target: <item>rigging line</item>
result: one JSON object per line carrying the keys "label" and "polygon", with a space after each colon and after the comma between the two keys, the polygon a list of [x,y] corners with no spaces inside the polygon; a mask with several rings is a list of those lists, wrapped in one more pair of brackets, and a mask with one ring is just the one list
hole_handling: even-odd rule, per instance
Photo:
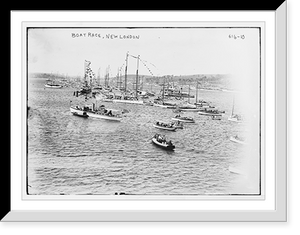
{"label": "rigging line", "polygon": [[144,61],[139,58],[141,57],[130,55],[132,54],[127,54],[130,56],[136,59],[137,59],[143,63],[143,64],[148,70],[151,74],[152,76],[153,74],[151,71],[144,62]]}
{"label": "rigging line", "polygon": [[156,69],[156,66],[152,63],[145,60],[142,60],[140,57],[129,54],[127,55],[130,56],[136,59],[137,59],[142,62],[144,66],[145,66],[152,76],[154,76],[154,75],[150,69],[146,64],[147,63],[148,63],[155,67]]}
{"label": "rigging line", "polygon": [[156,66],[152,63],[148,61],[139,59],[142,61],[150,64],[156,68]]}
{"label": "rigging line", "polygon": [[119,69],[120,72],[123,68],[125,64],[125,61],[123,64]]}
{"label": "rigging line", "polygon": [[140,59],[136,56],[134,56],[130,54],[127,54],[130,56],[136,59]]}
{"label": "rigging line", "polygon": [[141,59],[142,64],[146,67],[152,76],[154,76],[152,72],[142,60]]}
{"label": "rigging line", "polygon": [[136,59],[138,59],[142,62],[145,63],[145,62],[150,64],[156,68],[156,66],[152,63],[148,61],[144,60],[143,61],[140,57],[129,54],[128,55]]}

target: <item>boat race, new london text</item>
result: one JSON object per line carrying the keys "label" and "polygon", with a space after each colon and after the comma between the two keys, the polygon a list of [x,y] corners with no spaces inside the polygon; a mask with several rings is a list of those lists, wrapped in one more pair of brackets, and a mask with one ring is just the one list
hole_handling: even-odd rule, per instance
{"label": "boat race, new london text", "polygon": [[140,39],[140,35],[133,35],[129,34],[125,35],[117,34],[104,34],[88,32],[86,33],[71,33],[71,37],[74,38],[91,38],[108,39]]}

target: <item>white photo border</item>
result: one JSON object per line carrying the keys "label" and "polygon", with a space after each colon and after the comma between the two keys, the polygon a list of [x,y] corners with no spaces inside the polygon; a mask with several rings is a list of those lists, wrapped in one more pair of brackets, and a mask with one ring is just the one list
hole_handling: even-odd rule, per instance
{"label": "white photo border", "polygon": [[[21,107],[12,109],[12,174],[11,207],[12,211],[37,211],[47,210],[52,214],[57,210],[66,210],[65,213],[71,210],[73,215],[75,214],[73,210],[80,210],[82,215],[74,219],[86,218],[87,210],[93,210],[94,214],[107,221],[112,220],[159,220],[165,217],[168,213],[168,218],[176,220],[180,219],[189,221],[200,220],[206,221],[219,219],[228,220],[227,214],[238,212],[244,215],[246,210],[250,213],[243,219],[251,218],[256,221],[258,217],[252,216],[257,212],[265,211],[269,214],[276,211],[276,200],[275,184],[279,179],[278,175],[275,183],[275,139],[271,137],[275,135],[275,117],[274,119],[275,108],[275,12],[195,12],[192,14],[189,12],[165,13],[161,12],[157,13],[146,13],[142,12],[135,14],[118,13],[114,14],[112,12],[100,14],[96,12],[72,12],[68,13],[62,12],[37,12],[33,14],[26,12],[14,12],[12,15],[12,88],[12,107]],[[21,54],[23,45],[21,44],[22,34],[22,22],[26,21],[36,22],[57,20],[57,24],[61,24],[61,21],[77,21],[79,13],[80,18],[89,23],[97,21],[136,21],[154,21],[152,20],[177,22],[179,18],[183,22],[215,21],[228,22],[251,22],[256,21],[265,22],[266,26],[266,69],[265,73],[266,79],[266,118],[268,121],[265,128],[267,141],[266,146],[266,156],[269,156],[265,163],[266,171],[265,183],[266,189],[266,196],[264,200],[229,200],[231,201],[215,200],[211,201],[208,199],[200,201],[190,200],[178,201],[176,198],[172,200],[158,200],[153,201],[149,200],[138,201],[134,200],[125,200],[112,201],[108,199],[101,201],[78,201],[73,199],[68,201],[50,200],[23,200],[22,176],[21,175],[22,164],[21,157],[24,149],[21,138],[17,138],[24,129],[21,118],[24,113],[22,110],[23,105],[20,92],[23,86],[20,82],[20,78],[22,74],[22,63],[20,59],[25,55]],[[233,215],[231,219],[239,221],[241,217]],[[276,155],[277,159],[280,157],[286,160],[285,156],[280,156]],[[164,217],[157,215],[158,212],[163,213]],[[277,162],[276,167],[280,167]],[[91,217],[89,221],[94,221]],[[277,86],[276,89],[281,88]],[[190,216],[186,217],[188,213]]]}

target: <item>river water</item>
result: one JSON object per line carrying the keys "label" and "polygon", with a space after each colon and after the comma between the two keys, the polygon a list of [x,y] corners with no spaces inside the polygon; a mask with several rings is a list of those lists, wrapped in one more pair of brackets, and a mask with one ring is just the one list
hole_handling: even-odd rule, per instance
{"label": "river water", "polygon": [[[93,100],[85,101],[83,97],[73,97],[74,88],[50,89],[44,88],[45,79],[39,78],[30,78],[28,82],[28,103],[29,109],[27,122],[28,126],[27,144],[28,194],[55,195],[59,194],[74,195],[81,194],[104,195],[112,195],[119,191],[127,194],[150,195],[202,195],[255,194],[259,193],[259,176],[250,177],[244,174],[247,170],[238,173],[231,171],[231,167],[243,169],[249,156],[243,146],[229,140],[230,136],[241,135],[245,129],[243,125],[228,121],[228,116],[232,109],[233,93],[229,92],[200,90],[199,97],[226,111],[221,120],[213,120],[209,117],[201,116],[196,113],[186,113],[195,119],[195,124],[185,124],[184,129],[171,132],[156,129],[152,126],[155,120],[170,120],[175,115],[172,110],[158,107],[124,104],[103,103],[108,107],[129,110],[120,122],[114,122],[73,116],[69,110],[71,100],[73,105],[96,102]],[[176,148],[174,152],[168,152],[152,144],[151,137],[156,133],[162,133],[175,144]],[[259,172],[259,165],[255,165],[254,172]]]}

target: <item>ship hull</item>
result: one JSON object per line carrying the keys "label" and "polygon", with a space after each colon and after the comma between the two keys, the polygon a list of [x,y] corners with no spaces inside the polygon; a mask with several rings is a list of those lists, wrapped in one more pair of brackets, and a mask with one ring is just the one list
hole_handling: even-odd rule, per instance
{"label": "ship hull", "polygon": [[63,87],[60,85],[52,85],[46,84],[45,86],[46,88],[59,89]]}
{"label": "ship hull", "polygon": [[218,113],[210,113],[199,111],[201,112],[198,112],[199,115],[210,116],[222,116],[222,114]]}
{"label": "ship hull", "polygon": [[159,129],[171,131],[175,131],[176,129],[176,127],[165,127],[153,124],[154,127]]}
{"label": "ship hull", "polygon": [[88,115],[87,116],[89,117],[98,119],[102,119],[111,121],[115,121],[119,122],[121,121],[121,117],[117,117],[106,115],[99,114],[92,112],[82,110],[74,108],[75,107],[70,107],[70,112],[75,115],[80,116]]}

